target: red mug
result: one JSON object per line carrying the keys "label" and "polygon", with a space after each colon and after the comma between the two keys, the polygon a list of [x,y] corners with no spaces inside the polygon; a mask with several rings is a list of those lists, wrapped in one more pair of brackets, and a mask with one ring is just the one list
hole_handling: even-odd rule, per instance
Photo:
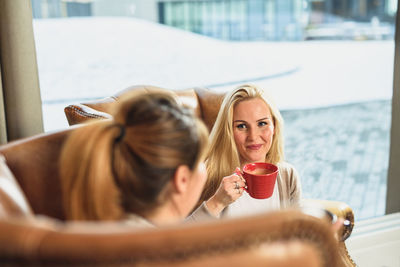
{"label": "red mug", "polygon": [[248,192],[250,196],[256,199],[264,199],[268,198],[272,196],[277,176],[278,172],[278,168],[276,165],[268,163],[259,162],[255,163],[246,164],[243,168],[242,172],[240,173],[246,181],[247,187],[246,191]]}

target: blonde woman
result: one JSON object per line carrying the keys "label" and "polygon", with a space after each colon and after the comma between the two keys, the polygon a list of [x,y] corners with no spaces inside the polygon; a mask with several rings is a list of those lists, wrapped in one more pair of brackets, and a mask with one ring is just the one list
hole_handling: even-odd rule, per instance
{"label": "blonde woman", "polygon": [[67,219],[74,220],[98,220],[119,221],[139,227],[164,225],[178,222],[185,218],[198,201],[206,179],[204,160],[208,142],[208,133],[204,124],[179,105],[172,94],[162,91],[154,91],[149,93],[135,92],[118,102],[113,119],[93,122],[88,125],[76,129],[68,139],[63,149],[60,162],[64,201]]}
{"label": "blonde woman", "polygon": [[[215,123],[210,135],[210,148],[206,162],[208,177],[201,199],[200,206],[190,217],[195,220],[200,220],[211,216],[218,217],[222,215],[228,217],[246,215],[299,205],[301,197],[301,187],[297,172],[290,164],[284,161],[283,126],[283,120],[281,114],[264,91],[254,85],[242,85],[225,96]],[[269,199],[261,200],[251,198],[244,189],[246,185],[242,177],[235,174],[235,168],[242,168],[245,164],[255,162],[266,162],[275,164],[280,168],[273,194]]]}

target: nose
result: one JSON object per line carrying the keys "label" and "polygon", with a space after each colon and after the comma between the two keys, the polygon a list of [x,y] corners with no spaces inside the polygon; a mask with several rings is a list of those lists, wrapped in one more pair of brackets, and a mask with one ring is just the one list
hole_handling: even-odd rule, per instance
{"label": "nose", "polygon": [[254,127],[250,128],[249,128],[247,137],[249,141],[253,141],[257,139],[257,137],[259,134],[259,130],[256,128],[252,128]]}

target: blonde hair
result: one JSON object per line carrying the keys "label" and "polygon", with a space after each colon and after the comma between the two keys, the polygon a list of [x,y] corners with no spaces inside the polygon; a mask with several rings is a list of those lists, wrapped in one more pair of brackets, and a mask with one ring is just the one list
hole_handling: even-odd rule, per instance
{"label": "blonde hair", "polygon": [[164,202],[169,192],[168,182],[173,178],[176,170],[181,165],[186,165],[193,171],[205,157],[208,140],[208,132],[204,124],[187,110],[178,104],[173,94],[166,91],[155,90],[151,92],[134,92],[126,96],[116,103],[116,110],[113,115],[113,119],[92,122],[73,131],[64,146],[61,154],[60,171],[62,182],[64,203],[67,219],[80,220],[116,220],[121,219],[128,213],[136,213],[141,215],[152,212]]}
{"label": "blonde hair", "polygon": [[221,106],[215,123],[210,134],[210,147],[206,158],[206,162],[208,177],[204,190],[201,197],[200,202],[207,200],[216,192],[221,182],[223,177],[227,176],[233,173],[236,167],[240,167],[240,160],[238,151],[234,140],[233,129],[233,112],[235,107],[239,102],[251,99],[258,98],[264,101],[269,108],[271,113],[274,125],[274,135],[271,147],[266,156],[266,162],[275,164],[284,160],[283,127],[283,119],[279,111],[276,107],[267,93],[258,87],[253,85],[243,85],[236,88],[225,96]]}

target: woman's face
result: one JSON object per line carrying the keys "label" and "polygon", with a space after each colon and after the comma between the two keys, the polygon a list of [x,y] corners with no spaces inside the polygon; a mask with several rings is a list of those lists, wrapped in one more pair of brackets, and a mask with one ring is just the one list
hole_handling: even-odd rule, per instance
{"label": "woman's face", "polygon": [[233,130],[235,142],[239,153],[241,166],[242,165],[255,162],[264,162],[267,154],[271,147],[274,134],[274,130],[273,119],[269,108],[263,100],[258,98],[246,100],[240,102],[234,107],[233,114]]}

